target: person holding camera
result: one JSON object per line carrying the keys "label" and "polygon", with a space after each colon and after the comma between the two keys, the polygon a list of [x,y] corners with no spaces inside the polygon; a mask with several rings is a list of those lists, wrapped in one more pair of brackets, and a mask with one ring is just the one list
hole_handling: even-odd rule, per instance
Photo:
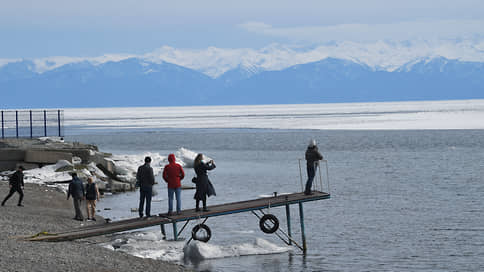
{"label": "person holding camera", "polygon": [[197,177],[193,180],[196,184],[196,191],[194,197],[196,201],[196,211],[200,211],[199,204],[201,200],[203,204],[203,211],[208,211],[206,203],[206,198],[212,195],[217,195],[214,188],[208,177],[207,171],[214,169],[216,166],[213,160],[211,160],[207,163],[203,163],[203,154],[199,153],[196,157],[194,161],[194,169]]}

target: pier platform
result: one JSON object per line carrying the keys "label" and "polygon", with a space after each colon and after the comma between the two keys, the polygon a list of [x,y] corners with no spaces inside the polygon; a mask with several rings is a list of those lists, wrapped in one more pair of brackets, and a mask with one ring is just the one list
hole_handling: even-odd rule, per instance
{"label": "pier platform", "polygon": [[176,226],[176,222],[181,222],[225,215],[253,211],[282,206],[286,206],[286,213],[289,206],[293,204],[299,204],[301,214],[302,212],[302,203],[330,198],[330,194],[318,191],[314,191],[310,196],[303,193],[296,193],[286,194],[243,201],[208,206],[209,211],[205,212],[196,212],[195,209],[188,209],[184,210],[178,215],[170,215],[162,214],[146,218],[137,218],[115,221],[108,223],[103,223],[62,231],[56,233],[40,234],[26,238],[31,241],[48,241],[52,242],[73,240],[78,239],[91,237],[144,228],[154,226],[169,224]]}

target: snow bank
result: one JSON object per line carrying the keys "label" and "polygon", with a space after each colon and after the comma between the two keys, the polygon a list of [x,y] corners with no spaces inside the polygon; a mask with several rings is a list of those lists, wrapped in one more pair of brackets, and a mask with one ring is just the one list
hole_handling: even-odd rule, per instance
{"label": "snow bank", "polygon": [[196,262],[207,259],[231,257],[253,255],[257,255],[281,253],[291,250],[291,248],[284,246],[285,247],[278,246],[262,238],[256,238],[254,242],[228,246],[222,246],[196,241],[192,242],[184,248],[184,256],[191,261]]}
{"label": "snow bank", "polygon": [[262,238],[257,238],[252,242],[224,246],[196,241],[192,241],[187,246],[185,241],[169,241],[163,240],[159,231],[152,231],[150,232],[136,232],[123,234],[117,239],[109,243],[103,244],[104,247],[113,250],[118,250],[138,257],[156,259],[172,262],[180,262],[185,259],[194,262],[198,262],[202,260],[209,259],[243,256],[253,255],[274,254],[291,251],[291,247],[276,245]]}
{"label": "snow bank", "polygon": [[[145,152],[145,153],[130,155],[113,155],[110,159],[114,165],[114,171],[118,179],[122,181],[135,184],[137,168],[144,163],[144,159],[147,155],[153,159],[151,165],[154,171],[155,176],[160,174],[163,169],[164,165],[168,164],[167,156],[163,156],[158,153]],[[71,173],[74,166],[69,162],[65,160],[61,160],[53,165],[47,165],[42,167],[24,171],[24,183],[47,184],[58,188],[62,191],[66,192],[67,188],[67,184],[58,184],[52,185],[53,183],[71,181]],[[182,147],[178,151],[174,152],[176,154],[177,160],[183,167],[193,167],[193,161],[197,153]],[[85,169],[76,170],[81,176],[88,177],[94,175],[102,179],[108,178],[95,164],[90,162]],[[6,180],[9,178],[0,176],[0,180]],[[13,173],[7,171],[2,173],[5,175]]]}

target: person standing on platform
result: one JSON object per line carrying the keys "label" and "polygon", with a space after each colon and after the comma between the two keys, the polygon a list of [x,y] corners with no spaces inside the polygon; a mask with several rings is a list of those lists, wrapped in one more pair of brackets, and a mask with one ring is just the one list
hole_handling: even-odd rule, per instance
{"label": "person standing on platform", "polygon": [[18,192],[19,196],[19,198],[17,206],[21,207],[23,206],[22,202],[24,195],[23,191],[24,185],[24,177],[23,172],[24,168],[23,166],[19,166],[17,170],[10,178],[9,181],[9,185],[10,189],[9,193],[2,202],[0,206],[4,206],[7,200],[16,192]]}
{"label": "person standing on platform", "polygon": [[84,197],[85,193],[84,188],[82,181],[78,178],[77,173],[73,172],[75,173],[70,174],[72,175],[72,180],[70,183],[68,188],[67,199],[68,200],[71,195],[72,195],[75,212],[75,216],[74,219],[79,221],[83,221],[84,219],[80,206],[81,206],[81,202]]}
{"label": "person standing on platform", "polygon": [[152,190],[153,185],[155,180],[152,167],[150,165],[151,161],[151,157],[145,157],[145,161],[144,165],[139,166],[136,177],[137,179],[136,185],[140,187],[140,191],[139,210],[138,210],[140,219],[143,215],[143,209],[146,200],[146,206],[145,213],[146,217],[150,217],[151,208]]}
{"label": "person standing on platform", "polygon": [[306,195],[310,195],[312,194],[311,190],[313,181],[316,173],[317,167],[319,164],[319,160],[323,160],[323,157],[318,150],[316,143],[314,139],[310,140],[309,144],[305,153],[305,158],[307,162],[307,174],[308,178],[306,184],[304,194]]}
{"label": "person standing on platform", "polygon": [[194,198],[196,201],[196,211],[200,211],[199,202],[202,201],[203,205],[203,211],[210,211],[207,209],[206,200],[207,196],[216,195],[215,189],[214,188],[208,177],[207,171],[216,168],[213,159],[207,163],[202,162],[203,154],[199,153],[196,157],[194,161],[194,169],[197,176],[193,180],[196,184],[196,192]]}
{"label": "person standing on platform", "polygon": [[87,219],[90,220],[96,221],[95,217],[96,201],[99,201],[100,194],[96,183],[93,182],[93,178],[89,177],[87,180],[88,182],[86,186],[86,196],[85,194],[86,201],[87,215]]}
{"label": "person standing on platform", "polygon": [[176,159],[174,154],[169,154],[168,158],[169,164],[164,167],[163,174],[163,178],[168,186],[168,200],[169,204],[168,211],[168,215],[172,215],[173,211],[173,195],[176,194],[176,213],[179,214],[181,213],[181,181],[185,175],[183,168],[180,164],[176,163]]}

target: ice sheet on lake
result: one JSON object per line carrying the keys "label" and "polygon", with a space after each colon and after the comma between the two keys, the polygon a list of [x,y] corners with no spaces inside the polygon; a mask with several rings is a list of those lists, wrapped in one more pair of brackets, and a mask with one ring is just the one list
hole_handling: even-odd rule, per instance
{"label": "ice sheet on lake", "polygon": [[180,128],[251,128],[284,129],[484,129],[484,100],[455,100],[451,101],[384,102],[372,103],[347,103],[284,105],[219,106],[165,107],[119,108],[65,109],[65,127],[77,127],[82,130],[139,129]]}

